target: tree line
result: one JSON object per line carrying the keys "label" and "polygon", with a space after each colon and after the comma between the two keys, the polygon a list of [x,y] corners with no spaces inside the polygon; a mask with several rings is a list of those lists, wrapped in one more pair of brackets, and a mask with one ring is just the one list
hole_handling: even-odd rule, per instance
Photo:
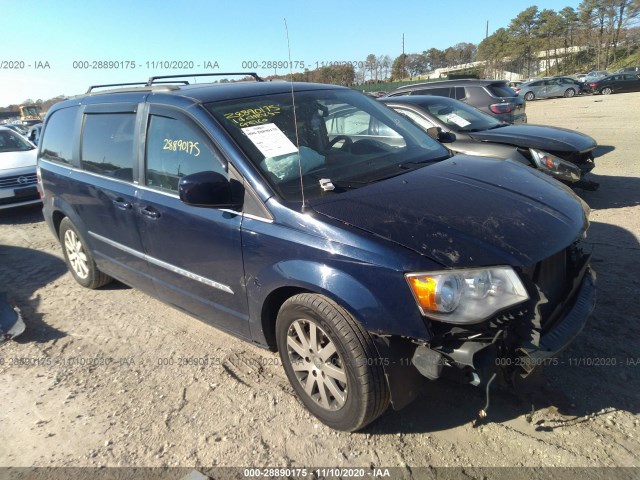
{"label": "tree line", "polygon": [[620,55],[628,55],[638,50],[640,35],[638,20],[640,12],[640,0],[583,0],[576,9],[567,6],[558,12],[551,9],[540,10],[535,6],[529,7],[517,15],[510,23],[508,27],[499,29],[480,43],[477,50],[477,60],[486,60],[490,70],[502,71],[506,70],[519,73],[526,77],[537,74],[537,52],[545,52],[547,72],[558,74],[592,69],[601,70],[607,69],[609,65],[617,61]]}
{"label": "tree line", "polygon": [[577,8],[566,7],[558,11],[531,6],[518,14],[507,27],[500,28],[478,44],[462,42],[444,49],[430,48],[418,53],[402,53],[392,60],[389,55],[369,54],[359,69],[351,65],[328,66],[293,74],[267,77],[348,85],[397,81],[429,73],[439,68],[459,66],[477,61],[486,61],[485,66],[481,74],[486,77],[500,75],[506,70],[528,77],[540,74],[538,52],[544,52],[547,73],[567,74],[594,69],[605,69],[617,60],[638,50],[640,45],[640,0],[583,0]]}

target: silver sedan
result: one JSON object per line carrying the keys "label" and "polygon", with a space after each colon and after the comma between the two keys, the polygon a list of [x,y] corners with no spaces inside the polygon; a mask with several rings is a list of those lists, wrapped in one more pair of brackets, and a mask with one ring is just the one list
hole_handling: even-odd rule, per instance
{"label": "silver sedan", "polygon": [[558,78],[553,78],[549,79],[540,79],[524,83],[514,89],[519,95],[523,96],[525,100],[530,101],[536,98],[567,97],[568,98],[575,96],[578,92],[578,86],[572,83],[568,83],[564,79]]}

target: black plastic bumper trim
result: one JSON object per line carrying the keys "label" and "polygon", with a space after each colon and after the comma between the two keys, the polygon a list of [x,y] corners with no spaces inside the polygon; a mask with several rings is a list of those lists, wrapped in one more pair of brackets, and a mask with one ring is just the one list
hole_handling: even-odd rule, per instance
{"label": "black plastic bumper trim", "polygon": [[595,307],[596,299],[596,274],[590,268],[586,273],[584,277],[574,305],[565,317],[551,330],[543,335],[540,340],[540,346],[533,348],[522,348],[519,349],[534,359],[539,360],[550,358],[558,354],[568,346],[582,330]]}

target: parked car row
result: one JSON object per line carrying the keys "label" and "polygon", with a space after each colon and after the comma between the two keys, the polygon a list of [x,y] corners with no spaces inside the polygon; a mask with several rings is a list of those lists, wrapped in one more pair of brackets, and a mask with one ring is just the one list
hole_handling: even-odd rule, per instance
{"label": "parked car row", "polygon": [[[58,103],[48,111],[37,155],[45,219],[61,246],[71,274],[83,287],[98,288],[115,278],[248,341],[279,351],[286,375],[302,403],[322,422],[339,430],[358,430],[382,415],[390,403],[396,410],[412,402],[423,382],[448,376],[484,389],[488,399],[492,383],[515,388],[566,347],[582,329],[595,305],[595,275],[590,268],[590,252],[582,242],[588,227],[588,206],[556,178],[580,163],[575,155],[589,156],[596,144],[589,137],[564,131],[567,142],[542,127],[507,126],[471,108],[472,103],[517,122],[526,122],[525,103],[503,82],[479,81],[423,86],[380,101],[344,87],[304,83],[256,82],[192,84],[170,77],[151,78],[144,87],[124,86]],[[418,126],[426,118],[452,137],[447,149]],[[491,142],[495,156],[479,156],[482,142]],[[539,168],[504,159],[518,154]],[[417,96],[432,88],[443,88],[441,96]],[[417,114],[398,113],[383,103]]]}
{"label": "parked car row", "polygon": [[1,126],[0,131],[0,210],[39,203],[40,199],[36,184],[36,147],[15,129],[8,126]]}
{"label": "parked car row", "polygon": [[544,172],[570,186],[593,190],[597,188],[598,184],[582,178],[595,167],[593,152],[597,145],[594,139],[582,133],[566,129],[545,126],[525,124],[510,125],[457,100],[438,96],[381,97],[380,101],[407,117],[453,151],[469,155],[499,158],[515,161]]}
{"label": "parked car row", "polygon": [[525,123],[527,119],[525,111],[526,107],[524,99],[520,97],[509,86],[507,81],[465,79],[413,84],[400,87],[388,93],[386,97],[394,97],[406,95],[433,95],[454,98],[494,116],[499,120],[509,123]]}

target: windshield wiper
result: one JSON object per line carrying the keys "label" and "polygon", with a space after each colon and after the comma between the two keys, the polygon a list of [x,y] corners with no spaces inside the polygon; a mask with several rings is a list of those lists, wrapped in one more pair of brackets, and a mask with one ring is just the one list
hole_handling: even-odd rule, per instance
{"label": "windshield wiper", "polygon": [[418,165],[437,162],[451,158],[452,155],[449,153],[445,154],[445,155],[433,158],[428,158],[409,162],[405,162],[398,164],[398,167],[402,169],[402,168],[406,169],[408,164],[409,165]]}

